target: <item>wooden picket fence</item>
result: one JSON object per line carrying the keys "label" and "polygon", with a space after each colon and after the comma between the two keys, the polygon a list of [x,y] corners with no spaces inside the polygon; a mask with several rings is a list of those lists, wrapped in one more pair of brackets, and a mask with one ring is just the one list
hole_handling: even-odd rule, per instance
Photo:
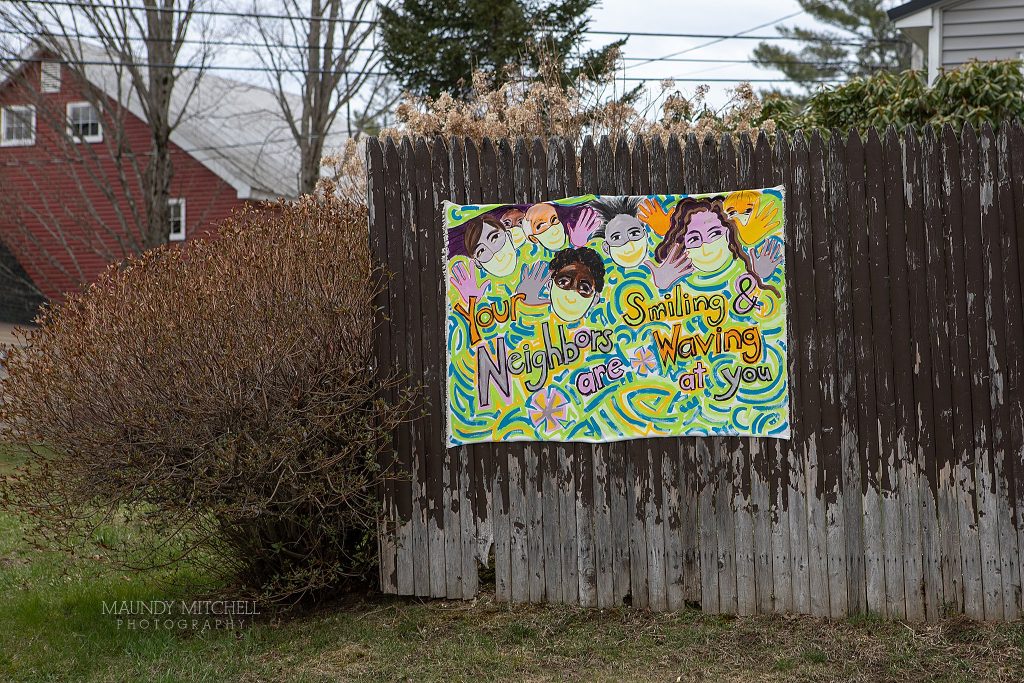
{"label": "wooden picket fence", "polygon": [[[671,140],[634,144],[586,140],[579,151],[557,139],[472,142],[467,139],[368,141],[370,229],[373,251],[393,276],[378,302],[382,313],[376,344],[382,368],[404,373],[423,388],[427,415],[395,434],[395,474],[381,492],[386,520],[380,535],[382,590],[405,595],[472,599],[480,589],[481,566],[493,567],[495,596],[499,601],[567,603],[603,607],[626,604],[665,611],[698,604],[704,611],[742,614],[792,612],[834,617],[867,612],[917,621],[957,612],[988,620],[1015,620],[1022,606],[1024,482],[1024,319],[1021,293],[1024,237],[1024,130],[1016,123],[994,129],[847,134]],[[725,191],[785,184],[792,439],[720,438],[651,439],[611,444],[503,443],[448,449],[444,447],[445,316],[440,203],[536,202],[580,193],[633,194]]]}

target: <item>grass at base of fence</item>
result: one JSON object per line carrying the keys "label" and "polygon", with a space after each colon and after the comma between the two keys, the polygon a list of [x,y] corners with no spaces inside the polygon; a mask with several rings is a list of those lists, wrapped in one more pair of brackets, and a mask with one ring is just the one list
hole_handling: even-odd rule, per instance
{"label": "grass at base of fence", "polygon": [[95,556],[71,557],[30,549],[20,540],[21,528],[13,517],[0,515],[0,680],[33,681],[150,681],[509,680],[790,680],[1021,680],[1024,676],[1024,624],[984,625],[957,618],[925,627],[861,617],[835,623],[804,617],[721,618],[690,610],[675,614],[653,614],[635,609],[589,610],[560,606],[509,606],[494,603],[488,594],[473,602],[415,601],[380,596],[355,598],[284,620],[266,618],[240,629],[134,629],[102,609],[105,602],[180,599],[153,579],[116,572]]}
{"label": "grass at base of fence", "polygon": [[[281,620],[264,613],[256,620],[246,615],[242,628],[214,628],[206,621],[168,628],[141,627],[141,619],[109,614],[109,605],[188,600],[188,594],[167,584],[196,578],[170,572],[146,575],[120,573],[92,549],[76,557],[34,549],[23,541],[21,523],[12,515],[0,514],[0,681],[186,681],[601,680],[709,680],[1024,681],[1024,623],[992,625],[954,618],[935,625],[915,626],[863,617],[834,622],[804,617],[776,616],[735,618],[705,615],[695,609],[673,614],[656,614],[628,608],[601,611],[559,606],[510,606],[496,603],[487,591],[474,602],[421,601],[379,596],[353,598]],[[0,456],[0,465],[13,465],[15,459]]]}

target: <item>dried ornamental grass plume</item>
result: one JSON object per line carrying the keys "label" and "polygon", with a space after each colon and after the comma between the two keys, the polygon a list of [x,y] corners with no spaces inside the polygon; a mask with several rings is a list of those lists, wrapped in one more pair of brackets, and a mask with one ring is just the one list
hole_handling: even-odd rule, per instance
{"label": "dried ornamental grass plume", "polygon": [[74,548],[100,524],[129,514],[143,530],[105,552],[133,567],[146,568],[181,562],[201,563],[209,576],[269,600],[289,601],[346,587],[365,573],[373,558],[378,510],[376,490],[386,472],[381,457],[390,452],[392,431],[411,415],[413,397],[389,370],[374,366],[374,301],[386,279],[371,261],[366,232],[366,208],[329,194],[243,211],[227,222],[218,239],[195,243],[187,250],[160,248],[107,273],[95,284],[45,315],[27,347],[10,351],[0,420],[3,442],[26,445],[37,453],[18,477],[3,484],[5,505],[30,517],[42,539]]}
{"label": "dried ornamental grass plume", "polygon": [[485,74],[478,72],[474,76],[471,97],[463,103],[444,93],[436,99],[408,97],[397,108],[398,126],[384,131],[383,136],[397,139],[402,136],[446,137],[465,136],[480,144],[485,137],[493,140],[507,138],[563,138],[579,149],[586,136],[608,136],[614,145],[622,135],[630,140],[659,137],[666,141],[673,134],[684,140],[691,133],[702,139],[707,135],[748,134],[755,138],[762,130],[771,135],[776,131],[775,121],[763,117],[761,99],[748,83],[739,84],[722,107],[713,110],[707,103],[708,85],[698,86],[690,96],[677,89],[672,81],[661,82],[659,93],[646,98],[625,98],[615,91],[614,81],[584,83],[580,88],[564,87],[554,78],[512,80],[494,89]]}
{"label": "dried ornamental grass plume", "polygon": [[[657,94],[625,93],[617,89],[614,77],[582,78],[572,85],[566,85],[557,60],[547,57],[543,49],[538,74],[520,74],[496,88],[490,75],[477,69],[473,74],[470,97],[459,101],[446,92],[433,99],[407,95],[395,111],[398,126],[384,130],[380,136],[398,141],[402,136],[433,138],[469,137],[479,146],[486,137],[492,140],[523,138],[561,138],[579,150],[586,136],[608,136],[614,146],[622,136],[629,141],[659,137],[665,142],[674,134],[684,142],[690,133],[702,140],[705,136],[748,133],[754,139],[762,130],[773,136],[776,122],[763,116],[762,102],[748,82],[732,90],[726,103],[716,110],[707,105],[708,85],[700,85],[688,96],[670,80],[663,81]],[[336,172],[322,181],[321,191],[334,191],[353,201],[365,202],[365,164],[352,143],[339,155],[329,158]]]}
{"label": "dried ornamental grass plume", "polygon": [[353,204],[364,204],[367,200],[367,173],[363,141],[350,137],[339,152],[325,154],[321,161],[322,171],[315,194],[323,197],[332,196]]}

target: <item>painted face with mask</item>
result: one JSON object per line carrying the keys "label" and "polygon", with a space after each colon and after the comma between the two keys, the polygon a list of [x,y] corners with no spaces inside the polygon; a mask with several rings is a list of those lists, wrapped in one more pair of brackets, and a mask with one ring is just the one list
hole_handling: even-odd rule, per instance
{"label": "painted face with mask", "polygon": [[524,212],[515,208],[509,208],[501,217],[501,222],[508,232],[513,245],[517,249],[525,243],[527,239],[524,226],[525,216]]}
{"label": "painted face with mask", "polygon": [[696,269],[708,273],[716,272],[727,266],[732,259],[732,254],[729,248],[728,229],[722,222],[717,213],[707,210],[694,212],[690,217],[683,240],[683,245],[691,261]]}
{"label": "painted face with mask", "polygon": [[576,249],[569,249],[558,252],[550,265],[552,276],[550,284],[550,298],[552,311],[563,321],[572,322],[582,319],[600,299],[600,294],[604,285],[604,267],[600,257],[595,251],[586,247]]}
{"label": "painted face with mask", "polygon": [[542,203],[531,206],[525,214],[525,223],[526,233],[530,241],[540,244],[549,250],[556,251],[564,248],[567,243],[567,235],[564,228],[559,219],[555,208],[552,204]]}
{"label": "painted face with mask", "polygon": [[759,196],[756,192],[746,190],[730,193],[723,203],[723,208],[728,217],[742,226],[746,226],[757,207]]}
{"label": "painted face with mask", "polygon": [[610,219],[605,227],[605,237],[602,247],[603,251],[610,256],[615,263],[623,267],[636,267],[647,258],[648,237],[646,227],[635,217],[625,214],[619,214]]}
{"label": "painted face with mask", "polygon": [[510,238],[508,232],[501,223],[489,216],[468,225],[465,235],[466,251],[475,264],[488,273],[496,277],[504,277],[509,275],[515,270],[518,259],[517,251]]}

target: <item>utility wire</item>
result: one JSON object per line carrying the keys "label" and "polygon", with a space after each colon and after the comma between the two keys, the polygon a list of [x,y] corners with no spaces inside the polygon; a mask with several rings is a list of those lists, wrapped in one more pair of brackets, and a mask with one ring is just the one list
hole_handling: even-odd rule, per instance
{"label": "utility wire", "polygon": [[[619,81],[642,82],[668,81],[705,83],[710,82],[733,83],[777,83],[782,82],[787,83],[791,83],[793,79],[785,78],[697,78],[675,77],[620,77],[615,79]],[[826,83],[836,83],[843,82],[839,79],[822,79],[811,81],[803,81],[801,82]]]}
{"label": "utility wire", "polygon": [[[11,4],[57,6],[61,6],[83,10],[98,9],[112,9],[122,11],[167,13],[172,12],[203,16],[287,20],[318,21],[322,23],[353,23],[367,25],[377,25],[380,21],[365,19],[350,19],[342,17],[335,18],[320,16],[240,12],[223,10],[146,8],[142,6],[129,6],[92,2],[76,2],[72,0],[4,0]],[[805,41],[804,38],[784,36],[757,36],[725,34],[679,33],[630,31],[618,31],[586,29],[583,33],[597,35],[685,38],[704,38],[720,40],[736,39],[755,40],[792,40]],[[846,42],[828,41],[833,45],[864,46],[863,42]],[[869,41],[868,45],[880,42],[900,42],[893,40]]]}
{"label": "utility wire", "polygon": [[94,2],[78,2],[71,0],[5,0],[13,4],[59,6],[83,10],[107,9],[136,12],[164,14],[168,13],[192,16],[201,16],[290,20],[301,20],[305,21],[314,20],[326,23],[342,23],[372,25],[378,24],[377,20],[357,19],[350,19],[342,17],[333,18],[326,16],[298,15],[244,12],[223,10],[212,10],[195,8],[191,9],[154,7],[149,8],[138,5],[113,4]]}
{"label": "utility wire", "polygon": [[[255,48],[280,48],[308,50],[308,45],[292,43],[271,43],[217,40],[157,38],[127,37],[128,40],[138,42],[179,42],[184,44],[205,45],[224,47]],[[753,63],[750,59],[684,58],[671,56],[659,57],[637,56],[635,57],[621,57],[622,61],[631,62],[725,63],[744,64]],[[830,62],[791,60],[768,60],[760,63],[794,64],[830,67],[857,64],[856,60],[845,60]],[[31,39],[32,33],[23,31],[0,29],[0,35],[15,35]],[[380,47],[360,47],[346,49],[350,52],[378,52]],[[87,34],[74,34],[75,39],[102,40],[103,36]],[[881,69],[881,65],[871,65]]]}
{"label": "utility wire", "polygon": [[[734,64],[753,64],[750,59],[693,58],[676,58],[664,57],[660,58],[648,57],[622,57],[622,61],[641,61],[687,63],[711,63]],[[770,60],[757,63],[790,64],[812,65],[828,67],[833,66],[839,67],[858,64],[857,60],[842,60],[829,62],[794,60],[783,60]],[[883,65],[868,65],[879,68]]]}
{"label": "utility wire", "polygon": [[[239,66],[192,64],[166,64],[143,62],[121,62],[97,60],[46,59],[41,61],[60,63],[71,66],[96,66],[154,68],[163,68],[176,69],[182,71],[208,71],[212,70],[252,72],[281,73],[300,73],[365,75],[387,77],[393,75],[386,72],[367,72],[356,70],[338,71],[327,69],[288,68],[275,68],[263,66]],[[0,57],[0,63],[20,63],[27,60],[14,57]]]}
{"label": "utility wire", "polygon": [[[153,38],[125,36],[126,40],[137,42],[177,43],[229,47],[246,47],[263,49],[272,48],[286,48],[308,50],[310,46],[296,43],[252,42],[228,41],[211,39],[185,38],[180,39],[172,38]],[[32,32],[4,29],[0,29],[0,35],[15,35],[30,39],[34,38]],[[96,35],[75,33],[72,37],[76,39],[95,40],[103,40],[108,37]],[[375,47],[359,47],[357,48],[345,48],[344,50],[350,52],[374,52],[379,50]],[[343,51],[342,47],[335,47],[336,51]],[[57,36],[58,40],[62,36]]]}
{"label": "utility wire", "polygon": [[[276,73],[280,72],[293,73],[347,73],[351,75],[392,76],[385,72],[339,71],[297,68],[274,68],[262,66],[241,66],[186,64],[182,65],[139,62],[122,62],[95,60],[57,60],[50,61],[70,65],[123,67],[132,66],[140,68],[168,68],[182,70],[198,70],[207,71],[211,70]],[[654,81],[712,82],[790,82],[785,78],[721,78],[709,79],[663,76],[661,77],[628,77],[615,79],[620,80],[643,82]],[[12,57],[0,57],[0,63],[19,63],[25,60]],[[819,81],[822,82],[836,82],[835,79]]]}
{"label": "utility wire", "polygon": [[[742,40],[792,40],[806,42],[811,39],[803,37],[790,36],[717,34],[669,33],[627,31],[603,31],[589,30],[585,33],[599,35],[618,35],[646,37],[697,38],[709,38],[716,39],[716,42],[733,39]],[[862,42],[856,41],[827,41],[830,45],[859,46],[886,43],[895,43],[900,41],[887,40]]]}
{"label": "utility wire", "polygon": [[[708,42],[673,53],[671,53],[661,58],[652,59],[628,66],[627,68],[632,68],[656,61],[660,61],[700,49],[726,40],[726,38],[717,38]],[[804,10],[789,14],[779,18],[739,32],[731,36],[733,39],[742,37],[746,34],[759,29],[776,24],[780,22],[803,14]]]}

